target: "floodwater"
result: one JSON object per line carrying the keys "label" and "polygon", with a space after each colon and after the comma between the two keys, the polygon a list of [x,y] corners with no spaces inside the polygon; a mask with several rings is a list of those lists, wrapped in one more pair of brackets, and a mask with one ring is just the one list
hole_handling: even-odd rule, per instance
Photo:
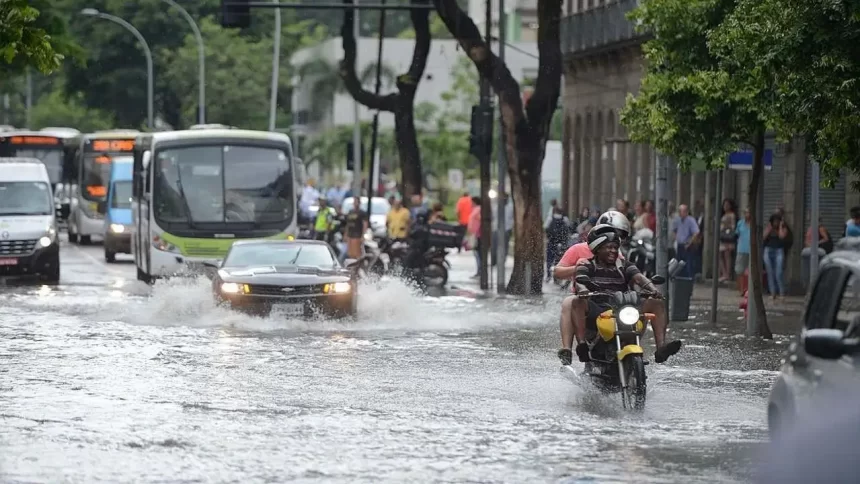
{"label": "floodwater", "polygon": [[687,346],[665,365],[649,364],[648,406],[641,416],[624,413],[617,398],[596,395],[562,378],[556,357],[558,297],[548,295],[543,301],[478,299],[467,297],[423,297],[394,281],[379,287],[362,287],[359,320],[351,323],[250,318],[213,306],[206,279],[160,282],[151,288],[136,282],[133,263],[104,264],[100,247],[63,246],[63,283],[57,287],[0,285],[0,482],[649,482],[747,482],[766,434],[766,400],[785,341],[755,344],[693,322],[675,332]]}

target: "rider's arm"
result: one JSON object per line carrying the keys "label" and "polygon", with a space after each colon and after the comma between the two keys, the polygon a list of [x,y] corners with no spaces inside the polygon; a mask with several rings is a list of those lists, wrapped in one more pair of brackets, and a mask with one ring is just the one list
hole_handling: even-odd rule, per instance
{"label": "rider's arm", "polygon": [[[592,279],[594,266],[586,260],[582,260],[573,267],[574,271],[574,278],[581,276],[585,276],[589,279]],[[577,293],[588,292],[587,288],[581,284],[575,283]]]}
{"label": "rider's arm", "polygon": [[558,265],[553,268],[553,276],[558,279],[572,279],[576,274],[576,266],[562,266]]}

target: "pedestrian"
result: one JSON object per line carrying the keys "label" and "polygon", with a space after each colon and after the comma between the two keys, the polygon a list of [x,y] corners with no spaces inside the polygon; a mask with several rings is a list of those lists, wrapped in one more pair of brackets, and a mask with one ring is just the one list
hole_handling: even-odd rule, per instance
{"label": "pedestrian", "polygon": [[358,259],[362,256],[364,233],[368,230],[369,224],[367,213],[361,210],[361,201],[360,197],[353,197],[353,209],[345,216],[345,236],[347,247],[347,258]]}
{"label": "pedestrian", "polygon": [[738,222],[736,212],[736,206],[734,201],[727,198],[722,202],[722,214],[720,219],[719,250],[719,269],[720,275],[719,282],[724,282],[731,279],[732,265],[737,239],[737,235],[736,230]]}
{"label": "pedestrian", "polygon": [[856,206],[850,209],[850,219],[846,221],[845,230],[843,236],[848,237],[860,237],[860,206]]}
{"label": "pedestrian", "polygon": [[481,237],[481,199],[478,197],[472,197],[472,204],[473,208],[469,220],[467,228],[468,239],[468,249],[473,250],[477,268],[475,273],[471,278],[479,278],[482,262],[481,248],[482,244]]}
{"label": "pedestrian", "polygon": [[773,300],[776,301],[778,296],[781,300],[785,293],[783,279],[784,264],[786,252],[786,246],[789,235],[788,229],[782,217],[778,213],[771,216],[769,223],[766,227],[763,234],[764,258],[765,267],[767,272],[769,289]]}
{"label": "pedestrian", "polygon": [[750,257],[750,209],[744,209],[743,218],[737,221],[735,232],[737,238],[736,245],[736,251],[737,251],[734,268],[737,279],[738,292],[742,295],[746,292],[748,283],[748,276],[747,271],[749,267]]}
{"label": "pedestrian", "polygon": [[[457,202],[455,210],[456,210],[458,222],[464,234],[465,234],[473,208],[472,198],[468,192],[464,192]],[[462,251],[462,247],[458,247],[458,253]]]}
{"label": "pedestrian", "polygon": [[698,223],[689,213],[689,208],[685,203],[678,206],[678,216],[675,218],[672,231],[674,235],[676,253],[678,258],[686,263],[684,268],[680,275],[684,277],[694,278],[697,272],[696,261],[696,252],[701,242],[701,236]]}

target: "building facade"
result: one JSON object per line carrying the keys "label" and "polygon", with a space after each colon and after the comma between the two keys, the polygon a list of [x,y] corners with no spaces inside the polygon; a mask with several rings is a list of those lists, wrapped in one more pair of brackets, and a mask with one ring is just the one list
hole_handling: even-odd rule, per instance
{"label": "building facade", "polygon": [[[651,147],[630,142],[617,116],[625,104],[627,93],[637,94],[644,72],[641,46],[648,36],[637,32],[625,14],[637,7],[637,0],[565,0],[561,42],[564,56],[564,86],[563,93],[564,125],[562,198],[569,212],[574,213],[585,207],[610,208],[618,198],[631,201],[655,199],[656,157]],[[809,225],[810,187],[810,167],[802,139],[780,144],[769,138],[766,145],[773,153],[773,169],[765,173],[764,208],[765,218],[781,207],[794,234],[794,244],[786,268],[786,280],[796,285],[800,282],[800,249],[804,244],[804,234]],[[713,232],[713,216],[724,198],[735,199],[741,210],[746,209],[750,172],[730,170],[725,171],[722,193],[716,193],[716,174],[712,172],[680,173],[675,165],[670,171],[670,202],[688,204],[696,214],[705,214],[708,222],[705,232]],[[860,195],[847,188],[848,182],[844,176],[833,189],[822,189],[820,193],[821,220],[835,238],[841,237],[850,207],[860,204]],[[709,260],[710,244],[706,244],[705,261]]]}

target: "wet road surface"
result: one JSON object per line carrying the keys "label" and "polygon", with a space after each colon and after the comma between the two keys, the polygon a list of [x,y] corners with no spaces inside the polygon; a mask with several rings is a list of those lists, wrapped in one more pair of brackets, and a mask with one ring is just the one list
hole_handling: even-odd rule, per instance
{"label": "wet road surface", "polygon": [[65,244],[62,251],[62,278],[60,286],[0,284],[0,482],[709,482],[747,482],[761,442],[766,439],[765,402],[785,340],[754,344],[694,322],[674,331],[688,346],[666,365],[649,365],[649,399],[644,415],[625,415],[616,398],[596,396],[561,378],[556,358],[558,293],[539,301],[420,297],[398,283],[362,288],[359,321],[351,323],[248,318],[213,306],[206,279],[159,282],[152,289],[136,281],[130,258],[115,264],[104,264],[101,246],[79,247]]}

